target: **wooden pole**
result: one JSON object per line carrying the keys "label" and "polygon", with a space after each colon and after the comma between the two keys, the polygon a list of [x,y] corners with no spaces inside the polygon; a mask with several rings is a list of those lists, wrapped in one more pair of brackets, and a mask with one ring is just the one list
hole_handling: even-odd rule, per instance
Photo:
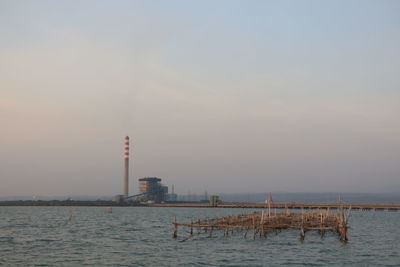
{"label": "wooden pole", "polygon": [[321,237],[321,239],[324,237],[325,231],[323,228],[324,226],[324,216],[322,212],[320,214],[320,230],[319,230]]}
{"label": "wooden pole", "polygon": [[260,227],[260,237],[263,236],[264,236],[264,224],[263,226],[264,222],[264,212],[263,210],[261,214]]}
{"label": "wooden pole", "polygon": [[268,217],[271,217],[271,204],[269,199],[268,202]]}
{"label": "wooden pole", "polygon": [[174,216],[174,220],[173,225],[174,225],[173,238],[177,238],[178,230],[177,222],[176,220],[176,216]]}
{"label": "wooden pole", "polygon": [[300,230],[300,240],[303,241],[305,237],[305,232],[303,226]]}
{"label": "wooden pole", "polygon": [[197,224],[197,234],[199,235],[201,233],[200,220],[201,219],[198,219]]}
{"label": "wooden pole", "polygon": [[253,219],[252,217],[253,221],[253,239],[257,238],[256,237],[256,231],[255,218],[255,214],[253,214]]}

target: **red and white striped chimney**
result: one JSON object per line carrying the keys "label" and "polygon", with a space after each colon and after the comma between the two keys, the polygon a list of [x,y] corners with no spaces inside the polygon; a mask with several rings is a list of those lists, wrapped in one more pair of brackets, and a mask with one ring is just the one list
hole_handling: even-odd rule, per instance
{"label": "red and white striped chimney", "polygon": [[124,157],[125,170],[124,177],[124,195],[127,196],[129,195],[129,189],[128,191],[129,181],[129,136],[126,136],[125,139]]}

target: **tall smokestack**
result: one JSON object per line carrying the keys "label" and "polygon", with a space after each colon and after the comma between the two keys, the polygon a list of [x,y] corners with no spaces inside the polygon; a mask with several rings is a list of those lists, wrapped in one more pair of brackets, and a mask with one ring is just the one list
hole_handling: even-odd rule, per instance
{"label": "tall smokestack", "polygon": [[128,191],[129,181],[129,136],[126,136],[125,139],[124,158],[124,165],[125,169],[124,178],[124,195],[127,196],[129,195],[129,189]]}

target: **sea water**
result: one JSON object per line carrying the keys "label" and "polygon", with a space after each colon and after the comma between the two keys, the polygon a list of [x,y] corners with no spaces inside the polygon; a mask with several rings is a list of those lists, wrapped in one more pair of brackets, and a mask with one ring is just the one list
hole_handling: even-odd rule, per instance
{"label": "sea water", "polygon": [[211,237],[207,234],[196,235],[183,242],[189,234],[185,228],[179,228],[177,240],[172,238],[173,229],[172,225],[173,217],[177,217],[178,222],[188,222],[202,218],[228,215],[254,211],[249,209],[187,208],[112,207],[112,212],[105,207],[0,207],[0,266],[7,266],[283,266],[326,266],[400,266],[400,212],[378,211],[353,211],[349,223],[349,243],[340,242],[336,234],[328,232],[322,240],[318,232],[307,232],[304,241],[300,241],[298,231],[283,231],[278,234],[270,234],[265,238],[253,240],[251,233],[246,240],[241,232],[227,237],[215,231]]}

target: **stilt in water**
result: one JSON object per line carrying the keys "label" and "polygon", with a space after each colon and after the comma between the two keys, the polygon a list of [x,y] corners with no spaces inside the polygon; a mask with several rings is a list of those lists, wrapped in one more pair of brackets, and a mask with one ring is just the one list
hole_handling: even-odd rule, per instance
{"label": "stilt in water", "polygon": [[75,217],[73,208],[71,207],[69,210],[69,220],[72,221]]}
{"label": "stilt in water", "polygon": [[201,227],[199,226],[200,224],[200,219],[198,219],[197,224],[198,225],[197,228],[197,234],[200,235],[201,231]]}
{"label": "stilt in water", "polygon": [[244,233],[244,238],[247,239],[247,235],[249,228],[247,228],[245,234]]}
{"label": "stilt in water", "polygon": [[252,217],[253,221],[253,239],[257,238],[256,237],[256,229],[255,220],[255,216],[253,213],[253,219]]}
{"label": "stilt in water", "polygon": [[300,240],[303,241],[304,241],[305,237],[305,233],[304,228],[301,228],[300,231]]}
{"label": "stilt in water", "polygon": [[174,216],[174,220],[173,225],[174,225],[173,238],[177,238],[178,230],[177,222],[176,220],[176,216]]}
{"label": "stilt in water", "polygon": [[264,224],[263,226],[264,222],[264,212],[263,210],[261,214],[260,227],[260,237],[263,236],[264,236]]}

